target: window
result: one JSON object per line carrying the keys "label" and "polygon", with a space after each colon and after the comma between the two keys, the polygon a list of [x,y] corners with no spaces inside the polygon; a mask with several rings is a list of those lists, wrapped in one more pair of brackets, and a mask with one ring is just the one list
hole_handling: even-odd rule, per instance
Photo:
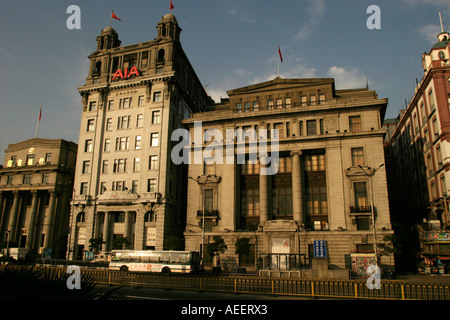
{"label": "window", "polygon": [[159,144],[159,133],[151,133],[150,142],[150,146],[158,146]]}
{"label": "window", "polygon": [[259,105],[257,101],[253,101],[252,105],[253,103],[253,110],[255,111],[259,110]]}
{"label": "window", "polygon": [[104,152],[109,152],[110,150],[110,138],[106,138],[105,140],[104,147]]}
{"label": "window", "polygon": [[211,211],[214,209],[213,204],[213,189],[205,189],[204,192],[205,199],[204,200],[204,208],[205,212]]}
{"label": "window", "polygon": [[150,170],[154,170],[158,169],[158,156],[154,155],[151,155],[149,158],[149,168]]}
{"label": "window", "polygon": [[88,119],[87,124],[87,131],[90,132],[91,132],[95,130],[94,123],[94,119]]}
{"label": "window", "polygon": [[[122,108],[130,108],[131,104],[131,99],[133,98],[125,98],[121,99],[122,104]],[[120,104],[119,107],[120,109]]]}
{"label": "window", "polygon": [[162,100],[162,96],[161,92],[154,92],[153,97],[153,102],[161,102]]}
{"label": "window", "polygon": [[355,167],[359,165],[363,166],[364,165],[365,165],[364,153],[364,149],[362,148],[352,148],[351,151],[352,162],[352,166]]}
{"label": "window", "polygon": [[268,105],[268,109],[271,109],[269,110],[273,109],[273,101],[274,100],[270,99],[267,101]]}
{"label": "window", "polygon": [[[274,138],[284,138],[284,123],[275,123],[274,126]],[[277,132],[276,130],[278,130],[278,134]]]}
{"label": "window", "polygon": [[107,173],[108,171],[108,160],[103,160],[102,165],[102,173]]}
{"label": "window", "polygon": [[51,163],[52,161],[52,153],[46,153],[45,160],[46,163]]}
{"label": "window", "polygon": [[85,147],[84,152],[92,152],[93,144],[91,139],[89,139],[85,141]]}
{"label": "window", "polygon": [[299,126],[298,128],[299,132],[299,136],[302,136],[303,134],[303,121],[299,121]]}
{"label": "window", "polygon": [[49,175],[48,173],[44,173],[42,176],[42,183],[48,183]]}
{"label": "window", "polygon": [[246,112],[251,111],[250,108],[250,102],[245,102],[244,105],[244,111]]}
{"label": "window", "polygon": [[157,111],[153,111],[152,114],[152,124],[160,124],[160,112],[159,110]]}
{"label": "window", "polygon": [[441,175],[440,177],[440,181],[441,187],[442,196],[447,196],[448,193],[447,190],[445,179],[445,175]]}
{"label": "window", "polygon": [[435,109],[435,101],[433,91],[434,90],[430,90],[429,93],[429,99],[430,113],[434,111]]}
{"label": "window", "polygon": [[106,182],[101,182],[100,187],[100,194],[103,194],[106,190]]}
{"label": "window", "polygon": [[96,101],[92,101],[89,103],[88,110],[89,111],[96,111],[96,107],[97,103]]}
{"label": "window", "polygon": [[148,179],[147,193],[148,192],[156,192],[156,179]]}
{"label": "window", "polygon": [[369,217],[365,217],[361,216],[362,217],[357,217],[356,220],[357,230],[370,230],[370,221]]}
{"label": "window", "polygon": [[129,144],[129,137],[119,137],[121,138],[116,138],[116,151],[121,151],[128,150]]}
{"label": "window", "polygon": [[292,98],[288,97],[286,98],[285,99],[285,104],[286,108],[291,108],[291,99]]}
{"label": "window", "polygon": [[307,106],[307,96],[305,95],[304,94],[301,98],[301,106]]}
{"label": "window", "polygon": [[307,131],[307,135],[317,135],[317,129],[316,120],[308,120],[306,121]]}
{"label": "window", "polygon": [[137,116],[136,127],[140,128],[143,127],[143,116],[142,114],[138,114]]}
{"label": "window", "polygon": [[125,183],[127,182],[123,181],[113,181],[112,184],[112,191],[126,191],[127,189]]}
{"label": "window", "polygon": [[136,158],[134,158],[133,168],[133,172],[137,172],[140,171],[140,158],[138,157]]}
{"label": "window", "polygon": [[114,109],[114,100],[110,100],[108,103],[108,108],[106,109],[110,111]]}
{"label": "window", "polygon": [[328,211],[327,195],[326,186],[313,185],[306,188],[306,208],[308,215],[327,215]]}
{"label": "window", "polygon": [[361,121],[361,117],[359,116],[349,116],[349,131],[352,132],[358,132],[362,131]]}
{"label": "window", "polygon": [[114,161],[113,172],[116,173],[122,173],[126,172],[126,169],[127,159],[115,159]]}
{"label": "window", "polygon": [[132,182],[132,186],[131,193],[136,194],[138,191],[138,180],[133,180]]}
{"label": "window", "polygon": [[84,174],[89,174],[90,172],[90,161],[83,161],[82,172]]}
{"label": "window", "polygon": [[236,112],[239,113],[242,111],[242,104],[240,103],[236,103]]}
{"label": "window", "polygon": [[82,182],[80,185],[80,195],[86,195],[87,193],[87,186],[88,186],[87,182]]}
{"label": "window", "polygon": [[112,118],[107,118],[106,122],[106,126],[105,130],[108,131],[112,131]]}
{"label": "window", "polygon": [[9,185],[12,185],[13,180],[13,176],[7,176],[7,183],[5,184]]}
{"label": "window", "polygon": [[140,150],[141,148],[141,136],[136,136],[135,139],[135,148],[136,150]]}
{"label": "window", "polygon": [[144,104],[144,96],[142,95],[138,97],[138,106],[143,106]]}
{"label": "window", "polygon": [[23,184],[31,184],[31,179],[32,175],[31,174],[27,174],[23,176]]}
{"label": "window", "polygon": [[310,155],[305,155],[304,162],[305,160],[305,171],[309,172],[318,171],[325,171],[325,155],[323,154],[314,154]]}
{"label": "window", "polygon": [[281,98],[277,98],[276,101],[277,110],[278,109],[284,108],[283,107],[282,99]]}
{"label": "window", "polygon": [[319,94],[319,104],[321,104],[321,105],[325,103],[325,94]]}
{"label": "window", "polygon": [[316,105],[316,95],[310,95],[310,105]]}
{"label": "window", "polygon": [[118,125],[117,129],[128,129],[130,124],[130,120],[131,116],[123,116],[118,118]]}
{"label": "window", "polygon": [[371,210],[371,208],[368,204],[367,186],[367,182],[355,182],[354,185],[355,208],[356,213],[357,212],[367,212]]}

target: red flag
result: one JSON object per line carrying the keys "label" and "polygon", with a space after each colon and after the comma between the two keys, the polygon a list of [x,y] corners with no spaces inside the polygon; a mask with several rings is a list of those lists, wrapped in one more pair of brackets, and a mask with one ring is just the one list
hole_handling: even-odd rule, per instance
{"label": "red flag", "polygon": [[174,7],[172,1],[172,0],[170,2],[170,10],[174,9]]}
{"label": "red flag", "polygon": [[112,18],[116,19],[120,21],[122,20],[118,18],[112,10]]}
{"label": "red flag", "polygon": [[41,120],[42,108],[42,104],[40,108],[39,119],[39,123]]}
{"label": "red flag", "polygon": [[280,47],[278,47],[278,51],[280,58],[281,62],[283,62],[283,60],[281,52]]}

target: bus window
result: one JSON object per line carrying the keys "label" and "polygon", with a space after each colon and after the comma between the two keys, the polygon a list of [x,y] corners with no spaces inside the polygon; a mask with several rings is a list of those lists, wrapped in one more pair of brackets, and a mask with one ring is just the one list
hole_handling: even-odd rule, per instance
{"label": "bus window", "polygon": [[164,252],[160,254],[160,262],[164,263],[168,263],[170,258],[170,254],[168,253],[164,253]]}

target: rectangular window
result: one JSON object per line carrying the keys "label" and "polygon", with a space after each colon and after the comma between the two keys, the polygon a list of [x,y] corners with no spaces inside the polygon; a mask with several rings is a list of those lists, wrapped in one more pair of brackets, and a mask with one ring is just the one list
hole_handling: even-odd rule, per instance
{"label": "rectangular window", "polygon": [[250,111],[250,102],[245,102],[244,105],[244,111],[246,112]]}
{"label": "rectangular window", "polygon": [[158,169],[158,156],[154,155],[151,155],[149,158],[149,168],[150,170],[154,170]]}
{"label": "rectangular window", "polygon": [[80,195],[86,195],[87,193],[88,186],[87,182],[82,182],[80,186]]}
{"label": "rectangular window", "polygon": [[360,132],[362,131],[361,118],[360,116],[349,116],[349,131],[352,132]]}
{"label": "rectangular window", "polygon": [[319,94],[319,104],[321,104],[321,105],[325,103],[325,94]]}
{"label": "rectangular window", "polygon": [[160,112],[158,109],[157,111],[153,111],[152,114],[152,124],[160,124]]}
{"label": "rectangular window", "polygon": [[253,109],[254,111],[258,111],[259,109],[259,105],[257,101],[253,101]]}
{"label": "rectangular window", "polygon": [[107,117],[105,130],[108,131],[112,131],[112,118],[108,118]]}
{"label": "rectangular window", "polygon": [[162,100],[162,96],[161,92],[154,92],[153,97],[153,102],[161,102]]}
{"label": "rectangular window", "polygon": [[236,112],[239,113],[242,111],[242,104],[240,103],[236,103]]}
{"label": "rectangular window", "polygon": [[136,172],[140,171],[140,158],[134,158],[133,169],[134,172]]}
{"label": "rectangular window", "polygon": [[142,114],[138,114],[137,116],[136,127],[139,128],[143,127],[143,116]]}
{"label": "rectangular window", "polygon": [[355,181],[354,186],[355,207],[355,208],[357,212],[370,212],[371,209],[368,205],[368,199],[367,186],[366,182],[356,182]]}
{"label": "rectangular window", "polygon": [[46,153],[45,159],[45,163],[51,163],[52,161],[52,153]]}
{"label": "rectangular window", "polygon": [[89,174],[90,172],[90,161],[83,161],[82,172],[84,174]]}
{"label": "rectangular window", "polygon": [[138,191],[138,180],[133,180],[132,182],[132,186],[131,193],[136,194]]}
{"label": "rectangular window", "polygon": [[156,192],[156,179],[148,179],[147,193],[148,192]]}
{"label": "rectangular window", "polygon": [[310,95],[310,105],[316,105],[316,95]]}
{"label": "rectangular window", "polygon": [[104,147],[104,152],[109,152],[110,150],[110,138],[106,138],[105,140]]}
{"label": "rectangular window", "polygon": [[151,133],[150,142],[150,146],[158,146],[159,144],[159,133]]}
{"label": "rectangular window", "polygon": [[136,150],[140,150],[141,148],[141,136],[136,136],[135,139],[135,148]]}
{"label": "rectangular window", "polygon": [[301,98],[301,106],[307,106],[307,96],[305,95],[304,94]]}
{"label": "rectangular window", "polygon": [[94,119],[88,119],[87,124],[87,131],[89,132],[93,132],[95,130],[94,123]]}
{"label": "rectangular window", "polygon": [[282,99],[281,98],[277,98],[276,101],[277,110],[278,109],[284,108],[283,107]]}
{"label": "rectangular window", "polygon": [[317,129],[316,120],[308,120],[306,121],[307,131],[307,135],[317,135]]}
{"label": "rectangular window", "polygon": [[123,102],[122,107],[125,108],[130,108],[131,104],[131,99],[133,98],[123,98]]}
{"label": "rectangular window", "polygon": [[286,98],[285,99],[285,104],[286,108],[291,108],[291,99],[292,98],[288,97]]}
{"label": "rectangular window", "polygon": [[92,140],[90,139],[89,139],[85,141],[85,147],[84,152],[92,152],[93,144]]}
{"label": "rectangular window", "polygon": [[106,182],[101,182],[100,187],[100,194],[103,194],[106,190]]}
{"label": "rectangular window", "polygon": [[144,104],[144,96],[142,95],[138,97],[138,106],[143,106]]}
{"label": "rectangular window", "polygon": [[270,99],[267,101],[268,107],[269,110],[273,109],[273,101],[274,100]]}
{"label": "rectangular window", "polygon": [[108,103],[108,107],[107,110],[109,111],[114,110],[114,100],[110,100]]}
{"label": "rectangular window", "polygon": [[126,169],[127,159],[115,159],[114,161],[113,172],[116,173],[122,173],[126,172]]}
{"label": "rectangular window", "polygon": [[323,154],[314,154],[310,155],[305,155],[304,157],[305,167],[305,171],[308,172],[321,171],[325,171],[325,155]]}
{"label": "rectangular window", "polygon": [[275,129],[273,130],[278,130],[278,134],[277,131],[274,131],[274,138],[284,138],[284,123],[275,123],[273,128]]}
{"label": "rectangular window", "polygon": [[108,160],[103,160],[102,165],[102,173],[107,173],[108,171]]}
{"label": "rectangular window", "polygon": [[12,185],[13,180],[13,176],[7,176],[7,185]]}
{"label": "rectangular window", "polygon": [[355,167],[359,165],[364,166],[365,164],[364,153],[364,149],[362,148],[352,148],[351,151],[352,162],[352,166]]}
{"label": "rectangular window", "polygon": [[129,137],[119,137],[121,138],[116,138],[116,151],[121,151],[128,150],[129,144]]}
{"label": "rectangular window", "polygon": [[92,101],[89,103],[88,110],[89,111],[96,111],[96,107],[97,103],[96,101]]}
{"label": "rectangular window", "polygon": [[48,173],[44,173],[42,176],[42,183],[48,183],[49,175]]}
{"label": "rectangular window", "polygon": [[206,212],[214,210],[213,203],[213,189],[205,189],[204,192],[205,199],[204,200],[204,208]]}
{"label": "rectangular window", "polygon": [[32,176],[31,174],[27,174],[23,176],[23,184],[31,184],[31,180]]}

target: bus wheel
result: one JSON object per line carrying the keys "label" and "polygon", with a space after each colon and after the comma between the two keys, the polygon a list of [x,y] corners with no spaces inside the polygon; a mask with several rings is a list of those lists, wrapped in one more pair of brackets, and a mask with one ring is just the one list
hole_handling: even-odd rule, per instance
{"label": "bus wheel", "polygon": [[120,267],[120,271],[125,271],[125,272],[129,270],[127,266],[125,265],[124,265]]}
{"label": "bus wheel", "polygon": [[164,275],[168,275],[172,272],[171,271],[169,267],[164,267],[162,270],[162,274]]}

